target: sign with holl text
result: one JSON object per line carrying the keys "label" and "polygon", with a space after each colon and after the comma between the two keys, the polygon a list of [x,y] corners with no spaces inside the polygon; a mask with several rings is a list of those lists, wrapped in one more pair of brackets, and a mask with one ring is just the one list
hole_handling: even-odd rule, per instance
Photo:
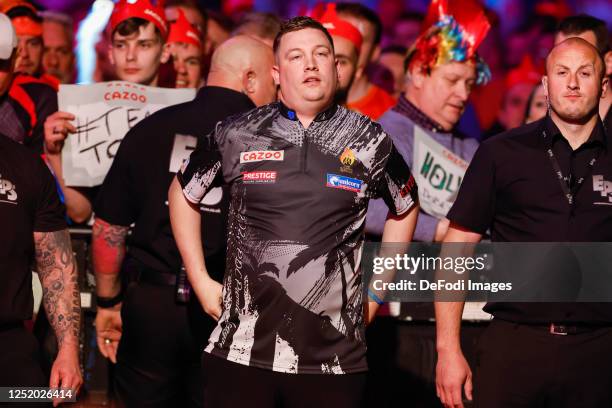
{"label": "sign with holl text", "polygon": [[195,89],[175,89],[151,87],[127,82],[114,81],[89,85],[60,85],[58,100],[59,110],[72,113],[77,118],[72,122],[78,131],[67,137],[62,153],[62,168],[66,185],[71,186],[91,187],[102,184],[120,144],[126,133],[140,121],[156,111],[168,106],[189,101],[195,97]]}
{"label": "sign with holl text", "polygon": [[419,203],[423,211],[430,215],[440,219],[445,217],[455,200],[464,175],[468,166],[467,162],[447,149],[428,135],[424,130],[415,125],[414,132],[413,169],[413,174],[417,183],[419,192]]}

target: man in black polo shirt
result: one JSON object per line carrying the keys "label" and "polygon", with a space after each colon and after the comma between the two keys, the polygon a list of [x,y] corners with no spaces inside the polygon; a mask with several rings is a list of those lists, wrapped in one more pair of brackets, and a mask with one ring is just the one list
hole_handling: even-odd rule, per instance
{"label": "man in black polo shirt", "polygon": [[[186,281],[186,276],[181,274],[182,263],[170,227],[167,203],[167,192],[174,175],[196,145],[197,138],[211,131],[216,123],[229,115],[240,113],[274,100],[277,92],[271,76],[273,57],[270,47],[249,37],[239,36],[225,42],[215,52],[206,86],[199,91],[194,101],[166,108],[143,120],[126,135],[102,187],[95,208],[96,217],[93,229],[93,262],[97,280],[98,310],[96,325],[98,346],[103,354],[117,364],[115,371],[115,386],[120,400],[128,406],[178,406],[201,405],[199,373],[200,352],[215,323],[201,311],[196,298],[190,307],[185,307],[185,292],[175,292],[186,287],[176,277]],[[215,266],[215,279],[221,281],[225,260],[226,223],[228,202],[227,191],[219,188],[210,191],[198,204],[206,225],[204,239],[208,262]],[[138,282],[122,290],[120,271],[123,276],[134,276]],[[133,222],[134,227],[125,259],[127,231]]]}
{"label": "man in black polo shirt", "polygon": [[[544,119],[497,136],[482,144],[470,165],[456,201],[448,216],[452,224],[444,242],[476,242],[490,228],[492,241],[501,242],[607,242],[612,241],[612,208],[598,186],[606,180],[612,180],[612,150],[598,114],[599,100],[606,91],[607,81],[602,60],[596,48],[581,38],[571,38],[555,46],[547,58],[546,75],[543,80],[550,106],[550,113]],[[609,304],[489,303],[484,309],[495,317],[481,339],[474,387],[475,407],[612,407],[612,308]],[[462,303],[436,303],[438,361],[437,366],[438,395],[446,406],[462,406],[462,385],[469,400],[472,393],[472,374],[461,351],[459,337]]]}
{"label": "man in black polo shirt", "polygon": [[[364,317],[363,281],[360,266],[366,210],[370,197],[383,197],[392,213],[386,225],[383,241],[401,242],[410,241],[416,222],[416,185],[408,167],[381,126],[364,116],[333,103],[338,76],[332,38],[321,24],[308,17],[297,17],[284,23],[274,42],[275,59],[274,76],[280,87],[281,101],[226,119],[204,138],[170,187],[169,198],[173,232],[195,291],[206,312],[219,321],[205,349],[205,403],[212,407],[322,407],[353,408],[362,406],[367,365],[364,333],[365,323],[376,311],[376,302]],[[229,185],[231,193],[228,227],[227,267],[223,288],[208,275],[216,267],[205,262],[200,239],[200,220],[196,205],[208,191],[224,184]]]}

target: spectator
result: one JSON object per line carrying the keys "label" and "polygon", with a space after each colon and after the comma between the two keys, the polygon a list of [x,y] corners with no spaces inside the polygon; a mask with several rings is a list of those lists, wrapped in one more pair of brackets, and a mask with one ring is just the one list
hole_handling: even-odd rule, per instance
{"label": "spectator", "polygon": [[347,21],[339,18],[336,12],[336,5],[333,3],[328,3],[325,13],[321,16],[320,21],[322,25],[326,28],[332,37],[333,41],[334,51],[337,60],[338,80],[338,86],[335,99],[338,104],[345,105],[350,87],[357,73],[358,56],[362,45],[362,38],[361,34],[357,28]]}
{"label": "spectator", "polygon": [[202,35],[196,27],[188,22],[182,9],[178,9],[178,19],[170,25],[170,33],[167,41],[169,46],[176,78],[175,88],[200,88],[202,81],[202,66],[203,52]]}
{"label": "spectator", "polygon": [[232,32],[231,36],[242,35],[248,35],[263,42],[271,47],[272,47],[274,39],[280,29],[281,21],[275,14],[259,12],[248,12],[242,16],[239,22]]}
{"label": "spectator", "polygon": [[64,14],[47,11],[39,14],[43,17],[42,29],[43,27],[43,53],[42,64],[45,72],[57,78],[60,83],[66,84],[73,83],[75,75],[75,55],[73,49],[74,45],[73,40],[73,23],[71,18]]}
{"label": "spectator", "polygon": [[524,121],[525,125],[541,119],[546,116],[548,108],[548,104],[547,99],[543,85],[540,83],[535,85],[532,91],[528,100],[526,113]]}
{"label": "spectator", "polygon": [[[398,98],[404,89],[405,74],[404,63],[407,53],[407,49],[403,46],[395,45],[394,46],[390,46],[383,49],[378,60],[378,64],[379,64],[386,68],[391,72],[393,80],[393,91],[392,95],[394,98]],[[411,42],[405,44],[411,44],[415,41]]]}
{"label": "spectator", "polygon": [[395,104],[394,98],[381,88],[371,83],[365,72],[369,63],[378,59],[380,52],[380,44],[382,33],[382,25],[376,13],[370,9],[358,3],[338,3],[337,7],[338,15],[359,29],[362,35],[363,40],[359,56],[356,75],[348,94],[347,104],[348,108],[364,114],[375,121],[388,109]]}

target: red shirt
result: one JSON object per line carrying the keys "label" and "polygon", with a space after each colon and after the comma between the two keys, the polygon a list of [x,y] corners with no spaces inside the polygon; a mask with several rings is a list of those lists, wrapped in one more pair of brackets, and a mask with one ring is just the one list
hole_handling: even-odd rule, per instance
{"label": "red shirt", "polygon": [[346,104],[348,109],[361,113],[369,117],[373,120],[377,120],[385,112],[396,104],[396,100],[391,95],[381,88],[373,84],[371,84],[369,91],[362,98],[355,102]]}

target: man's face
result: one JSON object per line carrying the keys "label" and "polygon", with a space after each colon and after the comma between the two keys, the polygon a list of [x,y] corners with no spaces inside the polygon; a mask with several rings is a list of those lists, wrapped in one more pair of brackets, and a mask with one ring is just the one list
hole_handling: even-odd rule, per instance
{"label": "man's face", "polygon": [[354,44],[346,38],[338,36],[333,36],[335,55],[337,61],[338,81],[338,92],[342,93],[346,93],[350,87],[356,73],[358,56],[356,48]]}
{"label": "man's face", "polygon": [[512,129],[522,125],[529,98],[533,88],[533,85],[529,83],[518,83],[507,90],[504,96],[503,104],[498,116],[498,120],[505,129]]}
{"label": "man's face", "polygon": [[465,108],[471,91],[476,79],[475,68],[474,64],[470,62],[468,63],[452,62],[440,66],[433,69],[429,76],[424,74],[418,74],[421,81],[421,86],[420,109],[428,116],[439,124],[446,130],[451,130],[459,120]]}
{"label": "man's face", "polygon": [[338,14],[342,19],[347,21],[356,27],[362,35],[362,43],[359,55],[358,66],[362,67],[366,67],[370,61],[375,47],[374,40],[375,42],[375,26],[367,20],[361,19],[349,14],[344,14],[339,12]]}
{"label": "man's face", "polygon": [[565,122],[578,122],[589,117],[598,110],[599,101],[606,82],[602,82],[601,66],[599,66],[597,52],[594,48],[590,48],[586,45],[574,44],[566,46],[561,45],[552,52],[547,61],[547,74],[544,78],[544,85],[552,111]]}
{"label": "man's face", "polygon": [[16,62],[15,71],[30,75],[37,75],[41,70],[43,47],[42,36],[37,36],[23,35],[18,37],[17,59]]}
{"label": "man's face", "polygon": [[394,80],[394,89],[393,96],[397,98],[403,90],[404,86],[405,75],[404,70],[404,57],[400,54],[393,52],[387,52],[389,53],[382,54],[379,59],[378,62],[385,67],[392,73]]}
{"label": "man's face", "polygon": [[61,24],[53,21],[45,21],[43,24],[43,36],[44,50],[42,63],[45,71],[59,79],[61,83],[69,83],[72,79],[74,68],[74,56],[72,48],[71,38],[65,27]]}
{"label": "man's face", "polygon": [[322,109],[331,102],[337,88],[338,73],[335,64],[335,57],[330,43],[324,33],[319,30],[311,28],[287,33],[282,37],[276,57],[277,64],[274,68],[275,80],[280,84],[282,100],[296,110],[303,104],[316,105]]}
{"label": "man's face", "polygon": [[138,32],[128,36],[124,36],[116,32],[114,33],[109,50],[109,58],[115,69],[117,77],[121,80],[128,81],[144,85],[156,85],[157,77],[160,64],[167,61],[169,54],[164,51],[164,47],[155,31],[155,27],[151,22],[146,25],[140,27]]}
{"label": "man's face", "polygon": [[172,57],[173,65],[176,72],[176,88],[198,88],[201,81],[201,68],[202,53],[200,48],[192,44],[182,43],[172,43],[170,46],[170,50]]}

